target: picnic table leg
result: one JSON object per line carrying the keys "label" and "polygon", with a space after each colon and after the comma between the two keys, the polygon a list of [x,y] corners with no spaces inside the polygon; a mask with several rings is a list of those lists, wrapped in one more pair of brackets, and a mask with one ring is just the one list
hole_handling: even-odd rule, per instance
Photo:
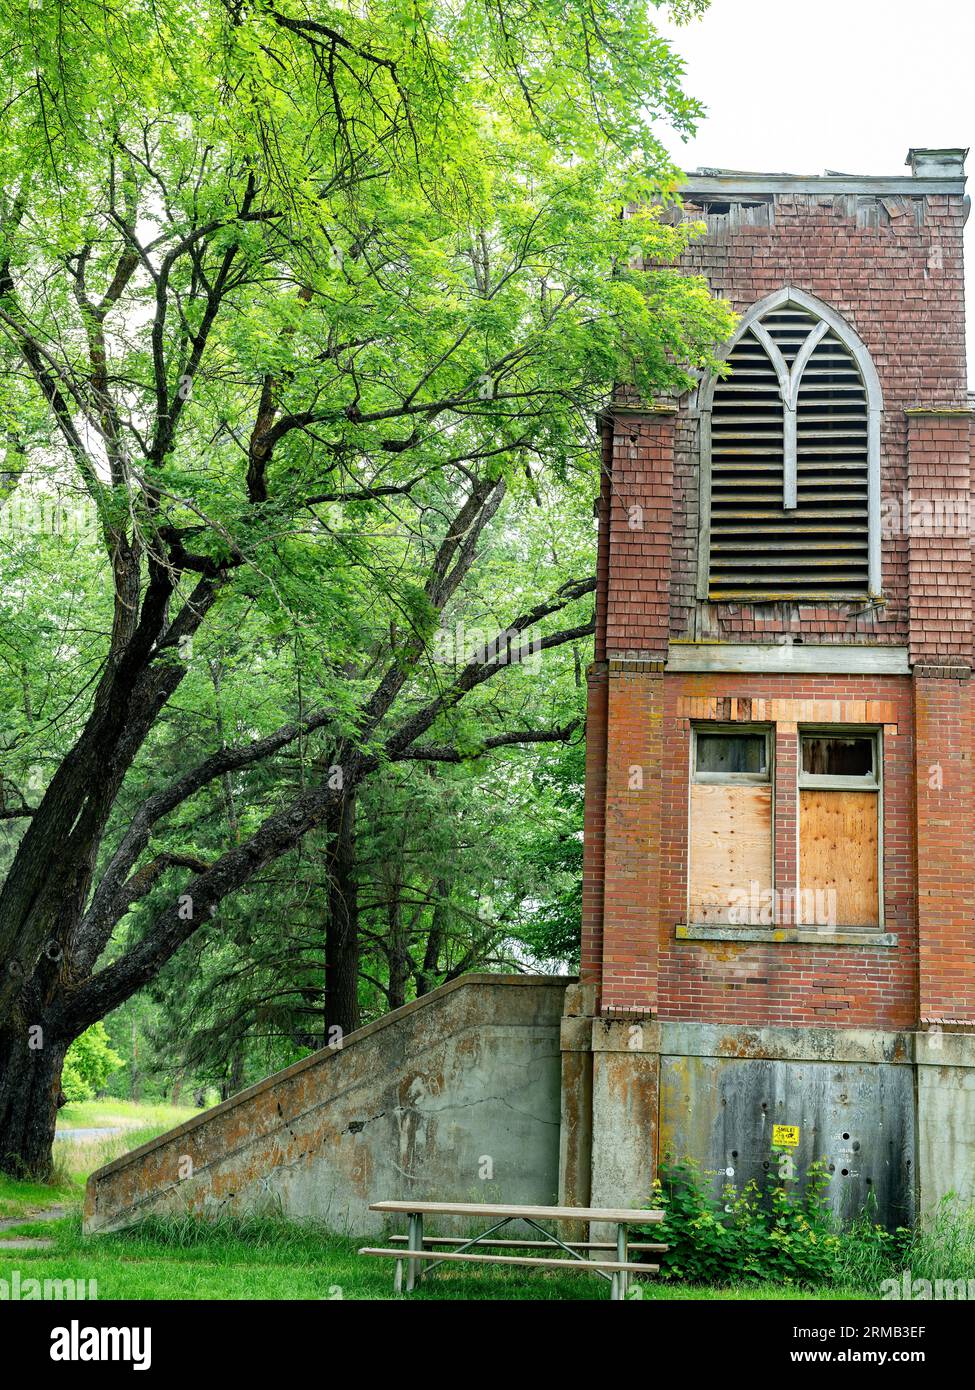
{"label": "picnic table leg", "polygon": [[[617,1223],[617,1260],[622,1263],[626,1263],[628,1259],[628,1229],[625,1223]],[[617,1274],[618,1281],[618,1299],[626,1300],[628,1288],[628,1274],[622,1271]]]}
{"label": "picnic table leg", "polygon": [[[423,1217],[422,1213],[409,1214],[408,1223],[408,1248],[412,1251],[423,1251]],[[407,1292],[412,1292],[419,1284],[421,1280],[421,1265],[419,1260],[409,1259],[407,1263]]]}

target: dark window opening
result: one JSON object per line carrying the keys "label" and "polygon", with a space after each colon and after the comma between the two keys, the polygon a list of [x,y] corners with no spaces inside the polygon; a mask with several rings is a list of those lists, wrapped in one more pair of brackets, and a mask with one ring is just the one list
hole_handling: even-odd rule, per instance
{"label": "dark window opening", "polygon": [[767,740],[763,734],[744,735],[725,733],[699,733],[697,737],[696,772],[717,774],[728,773],[762,774],[767,771]]}
{"label": "dark window opening", "polygon": [[835,777],[872,777],[874,772],[874,739],[870,737],[837,737],[816,735],[802,737],[802,771],[808,774]]}
{"label": "dark window opening", "polygon": [[699,209],[707,215],[714,216],[729,215],[733,207],[746,211],[762,208],[768,208],[771,204],[771,198],[736,199],[732,200],[718,198],[694,197],[689,200],[687,206],[691,209]]}

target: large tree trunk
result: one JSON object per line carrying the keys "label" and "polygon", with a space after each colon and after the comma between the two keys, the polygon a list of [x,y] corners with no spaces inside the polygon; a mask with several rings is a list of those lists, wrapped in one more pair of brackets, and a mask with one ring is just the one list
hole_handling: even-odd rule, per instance
{"label": "large tree trunk", "polygon": [[356,796],[353,788],[336,806],[327,819],[332,838],[329,859],[328,920],[326,930],[326,962],[324,998],[326,1043],[334,1043],[336,1027],[343,1036],[359,1027],[358,983],[359,979],[359,946],[355,835]]}
{"label": "large tree trunk", "polygon": [[[0,887],[0,971],[0,1026],[15,1026],[21,982],[30,976],[53,942],[68,950],[72,931],[84,913],[102,837],[123,779],[162,709],[185,675],[185,663],[171,663],[154,670],[151,665],[152,648],[164,629],[175,640],[185,631],[194,633],[213,602],[217,586],[202,580],[175,620],[166,627],[173,577],[166,573],[149,583],[140,611],[140,573],[137,553],[133,553],[122,577],[116,573],[116,619],[109,660],[94,697],[92,711],[77,742],[61,762],[35,810]],[[90,970],[105,943],[106,937],[88,942],[83,965]]]}
{"label": "large tree trunk", "polygon": [[441,950],[444,942],[447,913],[446,907],[448,888],[447,881],[441,878],[436,881],[431,890],[436,896],[422,965],[416,973],[416,994],[418,998],[431,991],[438,983],[437,977]]}
{"label": "large tree trunk", "polygon": [[222,1080],[220,1088],[221,1101],[225,1101],[242,1090],[245,1065],[245,1051],[244,1040],[240,1039],[234,1046],[230,1059],[230,1068],[228,1076]]}
{"label": "large tree trunk", "polygon": [[53,1170],[53,1145],[58,1107],[62,1103],[61,1074],[69,1040],[41,1033],[41,1046],[30,1046],[39,1039],[24,1029],[9,1028],[0,1033],[0,1171],[13,1177],[47,1181]]}
{"label": "large tree trunk", "polygon": [[394,1010],[406,1003],[406,989],[411,976],[413,963],[408,951],[408,933],[404,926],[401,901],[398,895],[401,887],[398,876],[390,889],[397,895],[391,901],[387,910],[388,932],[387,948],[388,968],[388,983],[387,996],[390,1010]]}

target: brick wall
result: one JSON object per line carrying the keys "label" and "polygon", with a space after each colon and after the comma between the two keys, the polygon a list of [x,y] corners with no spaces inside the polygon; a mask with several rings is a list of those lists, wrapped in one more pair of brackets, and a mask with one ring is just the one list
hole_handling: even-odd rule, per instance
{"label": "brick wall", "polygon": [[614,439],[614,423],[611,415],[600,420],[601,438],[600,490],[596,505],[598,536],[596,572],[596,623],[593,664],[588,673],[586,732],[586,781],[584,827],[580,976],[583,981],[599,984],[602,973],[605,849],[606,776],[607,766],[607,685],[606,634],[609,586],[610,524]]}
{"label": "brick wall", "polygon": [[[842,1027],[906,1027],[915,1019],[917,956],[913,814],[914,754],[911,678],[744,676],[663,676],[643,669],[609,669],[609,734],[606,788],[606,876],[602,949],[602,1011],[732,1023],[800,1025],[828,1021]],[[835,702],[837,714],[847,715],[842,702],[853,701],[863,723],[879,701],[887,718],[884,727],[883,870],[885,931],[898,934],[897,947],[679,941],[674,929],[686,920],[688,857],[688,797],[691,718],[687,701],[706,702],[717,697],[723,723],[734,699],[744,719],[789,712],[792,701]],[[777,718],[774,831],[775,885],[781,926],[790,927],[788,889],[796,888],[796,722]],[[785,702],[782,710],[758,706],[759,700]],[[824,706],[809,707],[818,718]]]}
{"label": "brick wall", "polygon": [[[741,310],[786,284],[824,300],[851,323],[869,348],[880,378],[885,408],[882,436],[883,604],[704,604],[695,597],[698,535],[697,426],[691,398],[672,413],[645,414],[620,405],[609,417],[600,512],[597,660],[591,678],[582,973],[600,984],[602,1011],[732,1023],[904,1028],[922,1019],[975,1023],[975,840],[972,798],[972,573],[970,527],[950,536],[937,527],[937,507],[963,512],[971,493],[961,262],[962,199],[937,196],[908,200],[904,211],[865,216],[858,199],[778,196],[769,225],[713,230],[683,261]],[[788,708],[793,701],[836,701],[838,722],[883,724],[883,927],[898,936],[897,946],[680,940],[674,929],[686,916],[690,719],[754,717],[760,700],[782,702],[761,714],[775,724],[774,864],[777,890],[796,889],[797,725],[813,721]],[[789,633],[809,643],[909,645],[914,677],[683,675],[663,673],[668,638],[768,643]],[[934,533],[916,527],[918,510],[935,516]]]}
{"label": "brick wall", "polygon": [[647,1014],[656,993],[657,953],[657,898],[661,867],[661,824],[664,752],[662,740],[663,675],[648,662],[638,662],[630,669],[610,661],[608,687],[608,747],[606,781],[604,914],[602,936],[601,1004],[602,1012]]}
{"label": "brick wall", "polygon": [[923,668],[915,668],[917,867],[920,1019],[933,1023],[975,1022],[975,847],[972,775],[973,725],[971,679],[924,675]]}
{"label": "brick wall", "polygon": [[924,410],[908,416],[908,474],[911,509],[909,544],[910,654],[915,676],[917,865],[919,943],[919,1012],[922,1020],[933,1022],[975,1022],[975,829],[973,825],[972,753],[973,749],[971,670],[973,656],[970,416]]}
{"label": "brick wall", "polygon": [[605,662],[596,662],[589,673],[586,731],[586,784],[584,826],[580,978],[586,982],[600,982],[602,971],[605,863],[605,836],[607,749],[607,670]]}
{"label": "brick wall", "polygon": [[908,491],[910,499],[908,552],[910,605],[909,633],[911,662],[972,667],[972,546],[970,526],[971,494],[970,414],[952,415],[926,411],[908,416]]}
{"label": "brick wall", "polygon": [[[962,248],[963,200],[933,194],[893,219],[881,211],[880,226],[865,228],[851,199],[801,194],[777,197],[771,226],[747,226],[694,243],[681,262],[684,270],[705,275],[714,291],[726,296],[738,312],[787,284],[817,296],[846,318],[868,347],[880,378],[885,407],[882,435],[882,495],[894,516],[907,490],[905,409],[919,404],[964,407],[966,400]],[[698,519],[697,478],[697,423],[685,408],[677,427],[671,635],[757,642],[785,632],[803,634],[804,640],[901,644],[908,639],[907,537],[893,525],[883,542],[884,605],[701,604],[695,598]]]}
{"label": "brick wall", "polygon": [[[914,769],[911,678],[907,677],[815,677],[715,675],[669,675],[665,677],[663,732],[663,825],[660,854],[663,870],[659,885],[657,1009],[662,1018],[757,1024],[808,1025],[828,1021],[840,1027],[906,1027],[915,1018],[916,916],[913,894],[914,850],[911,807]],[[773,843],[779,924],[791,927],[789,890],[796,887],[796,816],[797,722],[818,722],[825,709],[819,703],[808,706],[809,721],[796,720],[792,702],[830,702],[843,722],[875,723],[870,714],[896,714],[895,721],[885,723],[883,822],[884,930],[900,937],[896,948],[772,943],[695,942],[675,939],[675,925],[686,921],[688,857],[688,791],[691,718],[684,713],[687,701],[704,696],[727,701],[720,709],[725,718],[732,698],[747,716],[786,715],[776,719]],[[783,708],[757,706],[759,700],[782,700]]]}
{"label": "brick wall", "polygon": [[664,656],[667,650],[671,577],[671,536],[673,513],[674,413],[664,411],[645,417],[621,413],[615,416],[609,517],[608,594],[606,633],[606,655],[643,657]]}

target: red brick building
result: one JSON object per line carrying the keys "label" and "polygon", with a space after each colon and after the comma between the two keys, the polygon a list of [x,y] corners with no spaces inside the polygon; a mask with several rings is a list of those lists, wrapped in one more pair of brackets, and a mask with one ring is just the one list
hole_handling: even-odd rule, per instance
{"label": "red brick building", "polygon": [[785,1151],[801,1166],[824,1160],[838,1210],[853,1211],[873,1192],[886,1219],[899,1222],[952,1187],[972,1191],[975,1159],[975,847],[972,807],[971,412],[966,383],[962,235],[967,210],[963,150],[911,150],[908,176],[887,177],[760,175],[708,170],[688,177],[682,216],[706,219],[708,231],[683,260],[742,316],[727,353],[731,373],[652,411],[617,402],[603,420],[596,647],[589,698],[582,987],[572,993],[563,1031],[563,1197],[615,1205],[644,1198],[658,1157],[690,1155],[736,1184],[780,1166]]}

